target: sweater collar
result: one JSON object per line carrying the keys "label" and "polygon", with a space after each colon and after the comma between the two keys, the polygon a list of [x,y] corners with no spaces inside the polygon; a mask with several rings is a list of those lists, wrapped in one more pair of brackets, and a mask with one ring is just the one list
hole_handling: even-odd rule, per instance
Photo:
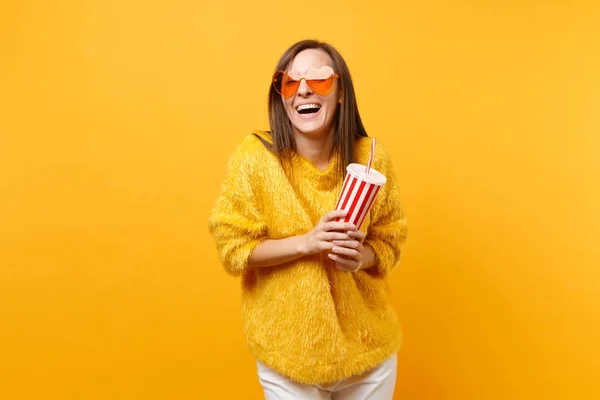
{"label": "sweater collar", "polygon": [[[339,176],[338,171],[339,155],[339,151],[335,149],[330,159],[328,166],[323,170],[321,170],[311,162],[293,151],[291,154],[291,159],[294,171],[294,175],[301,180],[306,179],[311,181],[318,190],[330,190],[342,185],[342,180]],[[272,138],[269,132],[260,131],[255,133],[258,136],[270,144],[272,143]]]}

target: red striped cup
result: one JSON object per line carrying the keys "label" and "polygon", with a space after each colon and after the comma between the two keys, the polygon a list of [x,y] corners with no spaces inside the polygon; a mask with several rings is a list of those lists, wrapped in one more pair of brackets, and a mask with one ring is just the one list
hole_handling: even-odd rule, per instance
{"label": "red striped cup", "polygon": [[[380,189],[386,182],[385,176],[371,168],[368,174],[366,172],[366,166],[354,163],[347,166],[347,174],[336,206],[336,210],[347,210],[348,214],[343,220],[343,222],[349,222],[355,225],[359,229],[371,208]],[[336,220],[341,222],[341,219]]]}

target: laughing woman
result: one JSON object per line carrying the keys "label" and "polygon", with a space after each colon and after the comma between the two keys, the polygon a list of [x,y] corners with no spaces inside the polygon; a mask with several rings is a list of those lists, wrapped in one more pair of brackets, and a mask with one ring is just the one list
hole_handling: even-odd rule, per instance
{"label": "laughing woman", "polygon": [[406,225],[390,158],[379,146],[372,167],[387,177],[387,184],[383,186],[360,230],[353,224],[335,221],[346,214],[341,211],[333,211],[342,186],[346,166],[353,162],[367,164],[371,143],[362,124],[348,67],[338,51],[330,45],[312,40],[297,42],[283,54],[276,67],[269,94],[269,132],[259,132],[246,136],[230,158],[227,176],[210,218],[210,228],[215,240],[222,264],[229,273],[242,277],[243,302],[242,313],[248,348],[257,361],[258,375],[267,399],[392,399],[396,374],[396,354],[402,341],[398,321],[390,305],[386,277],[398,261],[406,235]]}

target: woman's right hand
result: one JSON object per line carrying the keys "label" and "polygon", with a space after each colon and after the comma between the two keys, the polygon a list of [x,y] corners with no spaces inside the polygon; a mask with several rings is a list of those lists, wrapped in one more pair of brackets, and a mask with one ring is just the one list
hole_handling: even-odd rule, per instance
{"label": "woman's right hand", "polygon": [[305,255],[310,255],[319,253],[323,251],[332,249],[334,246],[332,242],[334,240],[354,240],[346,232],[356,230],[356,226],[350,223],[342,222],[336,222],[336,218],[342,218],[347,215],[347,211],[334,210],[326,214],[312,230],[306,234],[302,236],[304,245]]}

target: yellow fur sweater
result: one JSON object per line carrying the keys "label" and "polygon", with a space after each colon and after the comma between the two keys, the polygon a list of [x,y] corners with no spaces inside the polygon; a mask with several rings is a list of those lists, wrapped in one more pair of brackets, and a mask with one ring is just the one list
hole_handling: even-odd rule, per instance
{"label": "yellow fur sweater", "polygon": [[[247,262],[253,250],[266,239],[280,239],[309,232],[323,215],[334,209],[342,184],[333,160],[324,172],[297,155],[293,155],[293,179],[288,179],[275,155],[268,151],[255,135],[247,135],[230,158],[227,176],[210,217],[209,226],[215,240],[222,264],[229,273],[242,277],[242,304],[243,324],[249,350],[256,359],[287,377],[302,383],[327,383],[359,374],[377,365],[400,349],[401,336],[397,318],[389,303],[388,289],[384,278],[399,260],[402,245],[406,236],[406,225],[389,156],[378,143],[372,167],[387,176],[388,182],[381,190],[361,229],[366,235],[365,242],[375,250],[377,265],[354,273],[337,271],[327,257],[320,255],[306,257],[278,266],[252,269],[247,267]],[[369,156],[371,139],[362,137],[356,142],[357,162],[366,164]],[[262,138],[271,142],[269,133],[259,132]]]}

